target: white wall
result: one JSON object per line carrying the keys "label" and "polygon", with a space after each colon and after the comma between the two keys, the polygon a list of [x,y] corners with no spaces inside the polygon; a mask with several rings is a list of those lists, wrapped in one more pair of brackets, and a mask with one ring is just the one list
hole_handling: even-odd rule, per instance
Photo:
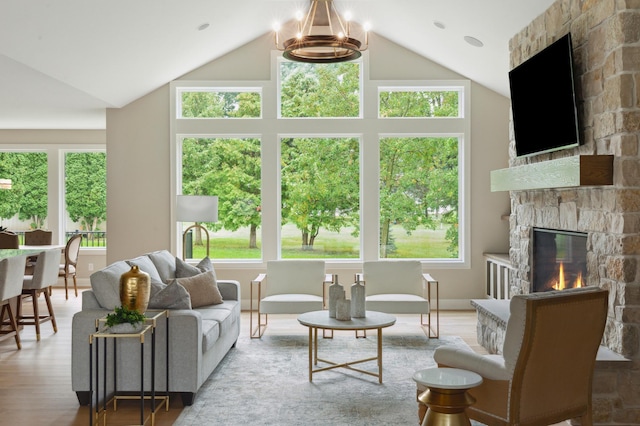
{"label": "white wall", "polygon": [[[149,251],[171,247],[170,196],[170,182],[169,87],[167,85],[120,109],[107,110],[108,212],[109,234],[108,262],[136,256]],[[509,212],[508,193],[490,193],[489,174],[491,170],[506,167],[508,163],[508,123],[509,99],[472,82],[471,88],[472,116],[471,139],[471,269],[441,269],[428,271],[441,282],[441,300],[450,308],[468,308],[468,299],[484,297],[484,274],[483,252],[506,252],[508,248],[508,223],[501,220],[501,215]],[[375,35],[370,42],[370,78],[390,80],[409,79],[458,79],[464,77]],[[183,80],[265,80],[270,78],[270,63],[271,36],[267,35],[178,79]],[[243,300],[249,299],[249,282],[261,269],[260,265],[248,270],[227,265],[216,268],[219,277],[238,279],[242,284]],[[332,272],[339,273],[342,283],[350,283],[356,270],[340,269]]]}

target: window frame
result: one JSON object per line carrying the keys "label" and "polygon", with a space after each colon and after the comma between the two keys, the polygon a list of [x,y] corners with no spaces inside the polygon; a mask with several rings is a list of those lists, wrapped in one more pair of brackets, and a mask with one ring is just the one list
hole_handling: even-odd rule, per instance
{"label": "window frame", "polygon": [[[66,244],[65,233],[66,229],[65,222],[65,154],[71,152],[107,152],[106,144],[38,144],[35,143],[31,144],[2,144],[0,152],[43,152],[47,154],[48,180],[48,193],[47,226],[53,233],[52,240],[53,244],[58,244],[62,245]],[[106,247],[81,247],[80,252],[92,255],[106,255]]]}
{"label": "window frame", "polygon": [[[459,141],[459,257],[455,259],[419,259],[423,264],[440,269],[467,269],[471,267],[470,244],[470,154],[471,140],[470,97],[471,85],[469,80],[369,80],[368,51],[361,58],[361,118],[279,118],[279,63],[284,60],[279,52],[273,51],[271,56],[272,78],[268,80],[240,81],[186,81],[176,80],[170,83],[170,99],[171,191],[172,201],[179,194],[181,171],[178,165],[182,159],[177,140],[184,137],[254,137],[261,140],[261,170],[262,222],[261,226],[262,256],[261,260],[216,261],[217,265],[233,267],[243,264],[249,269],[262,267],[267,261],[280,258],[280,140],[285,137],[329,137],[335,135],[359,138],[361,146],[360,157],[360,240],[360,259],[325,259],[328,267],[359,267],[363,261],[379,260],[379,139],[386,137],[457,137]],[[233,120],[205,119],[198,120],[178,118],[176,98],[179,88],[208,87],[262,87],[262,119],[237,119]],[[461,117],[440,117],[379,119],[379,90],[391,87],[401,90],[429,87],[435,90],[460,90],[459,101]],[[175,201],[171,206],[171,248],[181,253],[182,238],[175,220]]]}

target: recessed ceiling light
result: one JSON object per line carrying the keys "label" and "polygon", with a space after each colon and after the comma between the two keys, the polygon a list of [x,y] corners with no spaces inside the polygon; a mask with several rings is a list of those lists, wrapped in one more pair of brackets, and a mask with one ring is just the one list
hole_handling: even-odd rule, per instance
{"label": "recessed ceiling light", "polygon": [[471,45],[475,47],[482,47],[484,46],[483,42],[476,38],[469,36],[464,36],[464,40]]}
{"label": "recessed ceiling light", "polygon": [[208,23],[204,23],[202,24],[197,27],[198,31],[202,31],[208,28],[211,25]]}
{"label": "recessed ceiling light", "polygon": [[440,29],[444,29],[446,28],[445,24],[439,21],[433,21],[433,25]]}

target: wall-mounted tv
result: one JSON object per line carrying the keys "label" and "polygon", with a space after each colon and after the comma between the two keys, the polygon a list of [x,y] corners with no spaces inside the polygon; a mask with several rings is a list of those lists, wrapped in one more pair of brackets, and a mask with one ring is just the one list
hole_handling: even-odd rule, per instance
{"label": "wall-mounted tv", "polygon": [[518,157],[527,156],[578,146],[580,143],[574,79],[571,33],[568,33],[509,72],[510,89],[516,152]]}

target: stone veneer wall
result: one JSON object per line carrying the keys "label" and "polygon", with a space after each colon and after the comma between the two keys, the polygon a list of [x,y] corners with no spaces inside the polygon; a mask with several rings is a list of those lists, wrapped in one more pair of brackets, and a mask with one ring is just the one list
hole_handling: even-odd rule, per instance
{"label": "stone veneer wall", "polygon": [[[514,268],[510,284],[510,294],[528,293],[530,284],[530,258],[532,227],[540,227],[584,232],[588,234],[588,285],[596,285],[610,290],[609,313],[603,343],[612,350],[632,360],[625,368],[597,371],[594,383],[594,415],[597,424],[640,424],[640,162],[639,151],[640,117],[640,0],[559,0],[510,40],[511,68],[516,66],[568,32],[572,32],[582,144],[579,148],[526,158],[516,158],[513,137],[510,146],[510,167],[577,154],[614,155],[614,186],[539,190],[511,192],[510,239],[510,258]],[[539,125],[544,126],[543,114]]]}

